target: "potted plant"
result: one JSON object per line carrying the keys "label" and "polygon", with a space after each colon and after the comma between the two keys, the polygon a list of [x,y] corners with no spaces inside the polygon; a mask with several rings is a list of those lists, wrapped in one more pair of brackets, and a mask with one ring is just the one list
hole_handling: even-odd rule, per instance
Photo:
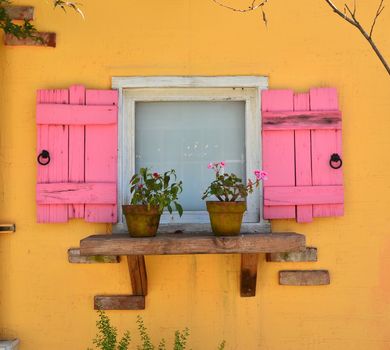
{"label": "potted plant", "polygon": [[[162,212],[166,207],[171,215],[173,211],[172,204],[181,216],[183,212],[182,206],[177,202],[178,196],[182,191],[182,181],[177,182],[175,170],[173,169],[162,174],[155,172],[150,172],[148,168],[141,168],[139,174],[135,174],[131,179],[130,184],[130,191],[132,195],[131,204],[122,206],[123,213],[125,217],[128,228],[129,234],[134,237],[146,237],[155,236],[158,228]],[[175,180],[171,183],[172,177]]]}
{"label": "potted plant", "polygon": [[254,189],[258,187],[261,180],[267,179],[267,172],[260,170],[254,170],[255,181],[249,179],[247,184],[243,183],[241,178],[237,177],[234,173],[224,173],[225,162],[220,162],[216,163],[209,163],[208,168],[215,171],[215,179],[205,191],[202,197],[203,200],[214,195],[219,201],[206,201],[207,209],[209,213],[212,230],[217,236],[224,236],[239,235],[242,221],[243,215],[246,210],[246,204],[245,200],[249,193],[252,193]]}

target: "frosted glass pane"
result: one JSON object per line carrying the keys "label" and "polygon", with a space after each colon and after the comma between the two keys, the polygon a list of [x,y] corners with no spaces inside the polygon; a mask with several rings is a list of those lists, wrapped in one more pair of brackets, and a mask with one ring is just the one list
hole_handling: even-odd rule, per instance
{"label": "frosted glass pane", "polygon": [[190,211],[206,210],[205,203],[201,199],[202,194],[213,178],[213,171],[207,169],[208,162],[227,161],[226,171],[233,172],[244,179],[245,169],[245,101],[211,102],[198,102],[176,101],[174,102],[136,102],[135,109],[135,165],[137,173],[141,167],[150,167],[154,171],[162,172],[175,168],[179,179],[183,180],[183,192],[180,197],[180,202],[185,210]]}

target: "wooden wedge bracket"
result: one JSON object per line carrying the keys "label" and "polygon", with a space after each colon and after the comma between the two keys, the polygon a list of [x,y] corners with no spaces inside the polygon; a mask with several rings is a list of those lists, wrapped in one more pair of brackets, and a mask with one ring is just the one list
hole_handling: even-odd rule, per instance
{"label": "wooden wedge bracket", "polygon": [[259,256],[258,254],[241,254],[241,265],[240,288],[240,293],[241,297],[252,297],[256,296],[257,275]]}

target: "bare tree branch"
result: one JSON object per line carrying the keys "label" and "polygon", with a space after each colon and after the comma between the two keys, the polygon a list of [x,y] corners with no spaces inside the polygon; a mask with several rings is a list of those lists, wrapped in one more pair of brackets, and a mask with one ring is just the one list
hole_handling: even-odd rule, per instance
{"label": "bare tree branch", "polygon": [[344,14],[337,8],[331,0],[324,0],[333,10],[337,14],[346,21],[358,29],[363,36],[369,43],[375,53],[385,68],[390,77],[390,68],[386,60],[382,54],[379,50],[372,38],[372,35],[377,19],[382,12],[384,8],[383,4],[383,0],[381,0],[375,16],[371,28],[369,35],[356,18],[356,5],[353,12],[346,3],[345,8],[351,16],[349,18],[344,12]]}
{"label": "bare tree branch", "polygon": [[256,6],[256,0],[253,1],[251,6],[250,6],[246,9],[242,9],[233,7],[225,4],[221,2],[218,0],[211,0],[218,5],[228,9],[232,11],[244,13],[253,11],[265,5],[268,1],[269,0],[264,0],[259,3]]}
{"label": "bare tree branch", "polygon": [[369,37],[371,38],[373,33],[374,27],[375,27],[377,18],[378,18],[384,9],[384,5],[383,4],[384,0],[381,0],[379,5],[375,16],[371,27]]}

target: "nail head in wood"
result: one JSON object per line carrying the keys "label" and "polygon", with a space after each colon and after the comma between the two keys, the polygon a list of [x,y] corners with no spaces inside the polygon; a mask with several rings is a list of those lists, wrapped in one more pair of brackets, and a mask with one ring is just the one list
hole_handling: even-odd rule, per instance
{"label": "nail head in wood", "polygon": [[145,296],[125,295],[99,295],[94,297],[94,309],[97,310],[145,310]]}
{"label": "nail head in wood", "polygon": [[304,251],[300,251],[280,253],[267,253],[266,256],[266,261],[269,262],[316,262],[317,260],[317,248],[313,247],[307,247]]}
{"label": "nail head in wood", "polygon": [[279,272],[279,285],[303,286],[326,285],[330,284],[330,276],[328,270],[287,270]]}
{"label": "nail head in wood", "polygon": [[38,32],[37,35],[42,40],[37,40],[33,38],[18,38],[14,36],[11,34],[6,34],[4,37],[4,44],[7,46],[31,46],[52,47],[56,47],[56,33],[42,32]]}
{"label": "nail head in wood", "polygon": [[119,263],[120,261],[120,257],[115,255],[104,255],[86,256],[82,256],[80,253],[80,249],[78,248],[70,248],[68,251],[68,259],[69,263],[80,264],[84,264],[105,263]]}

